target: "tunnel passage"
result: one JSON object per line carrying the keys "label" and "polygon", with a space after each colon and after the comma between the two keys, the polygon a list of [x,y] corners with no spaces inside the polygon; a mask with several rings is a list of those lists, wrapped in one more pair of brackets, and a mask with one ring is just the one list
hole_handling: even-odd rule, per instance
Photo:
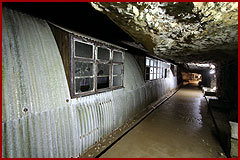
{"label": "tunnel passage", "polygon": [[[46,157],[77,157],[82,156],[92,148],[99,152],[108,146],[100,144],[108,135],[112,141],[104,141],[109,145],[113,144],[114,139],[113,132],[122,130],[123,133],[140,121],[143,115],[153,111],[158,103],[167,99],[184,82],[182,72],[188,73],[201,74],[201,87],[216,120],[220,118],[225,120],[228,126],[233,123],[238,127],[238,3],[232,2],[169,2],[105,3],[98,2],[94,3],[3,3],[3,63],[2,68],[3,84],[2,127],[3,157]],[[165,112],[172,115],[186,123],[186,127],[195,122],[204,121],[205,109],[196,117],[179,112]],[[235,154],[228,156],[237,156],[237,128],[231,139],[226,139],[227,149],[235,147]],[[214,64],[215,68],[202,69],[197,65]],[[121,60],[113,60],[117,50],[121,51]],[[194,80],[200,81],[199,76],[194,75]],[[86,157],[95,157],[92,153]],[[169,109],[175,109],[173,104]],[[114,69],[119,68],[117,73]]]}
{"label": "tunnel passage", "polygon": [[103,154],[102,153],[101,158],[114,158],[118,157],[125,158],[139,157],[157,158],[155,157],[164,158],[191,158],[195,157],[202,158],[221,158],[226,157],[221,147],[219,142],[212,132],[216,132],[212,121],[207,109],[207,105],[202,93],[195,84],[189,84],[182,88],[174,95],[163,104],[161,105],[144,120],[113,146]]}

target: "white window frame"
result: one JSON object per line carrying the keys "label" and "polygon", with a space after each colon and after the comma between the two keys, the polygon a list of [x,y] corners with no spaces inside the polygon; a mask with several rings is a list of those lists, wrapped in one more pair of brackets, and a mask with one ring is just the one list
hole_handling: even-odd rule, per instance
{"label": "white window frame", "polygon": [[[76,98],[93,94],[109,91],[116,89],[123,88],[124,86],[124,51],[121,49],[111,45],[112,44],[104,43],[101,41],[93,40],[89,38],[83,37],[81,36],[71,35],[71,52],[70,50],[71,56],[70,62],[71,68],[71,86],[70,84],[71,90],[71,96],[72,98]],[[75,64],[76,60],[78,62],[88,62],[93,63],[93,76],[91,76],[93,79],[93,90],[82,92],[77,93],[76,90],[76,83],[75,68]],[[97,89],[97,78],[99,77],[97,74],[97,67],[99,63],[104,64],[108,64],[110,65],[109,72],[109,86],[110,87],[106,88]],[[89,58],[79,57],[75,55],[75,43],[76,41],[80,43],[89,44],[87,45],[92,45],[93,48],[92,53],[92,58]],[[116,64],[122,65],[121,81],[121,85],[117,86],[113,86],[113,65]],[[97,55],[99,47],[104,48],[109,50],[109,60],[104,60],[98,59]],[[116,51],[122,54],[122,62],[114,62],[113,59],[113,52]]]}
{"label": "white window frame", "polygon": [[[167,63],[161,60],[154,58],[146,57],[145,60],[145,80],[148,81],[159,79],[164,79],[165,77],[165,69],[169,70],[168,67],[170,63]],[[147,73],[147,66],[149,69],[149,73]],[[167,77],[165,78],[169,78],[168,72],[167,73]],[[147,61],[149,61],[149,64],[147,64]],[[156,64],[156,66],[154,62],[158,62]],[[153,69],[153,72],[151,72],[151,69]],[[148,75],[149,77],[149,78],[147,77]]]}

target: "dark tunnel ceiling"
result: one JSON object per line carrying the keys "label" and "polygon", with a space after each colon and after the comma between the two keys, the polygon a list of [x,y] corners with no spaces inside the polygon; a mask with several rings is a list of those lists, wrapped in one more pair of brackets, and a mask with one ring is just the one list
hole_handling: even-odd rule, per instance
{"label": "dark tunnel ceiling", "polygon": [[44,19],[56,24],[84,34],[98,39],[117,44],[121,44],[121,41],[133,41],[133,39],[123,31],[113,22],[105,15],[97,11],[88,3],[79,2],[69,3],[65,2],[59,3],[50,3],[52,2],[44,3],[26,3],[20,2],[22,3],[3,3],[3,6],[23,12],[39,18]]}
{"label": "dark tunnel ceiling", "polygon": [[[156,30],[152,32],[155,26],[151,26],[149,30],[149,25],[154,25],[155,21],[153,24],[149,24],[145,27],[141,26],[142,21],[134,19],[134,14],[140,14],[140,10],[145,11],[144,7],[148,7],[148,12],[154,9],[154,5],[164,6],[167,11],[167,16],[171,15],[168,20],[173,16],[178,17],[177,25],[184,28],[188,23],[192,23],[192,21],[186,22],[183,17],[171,14],[176,12],[180,12],[178,14],[191,12],[193,14],[191,9],[187,10],[189,6],[193,9],[193,2],[183,3],[184,2],[176,3],[169,3],[150,3],[146,6],[146,3],[139,4],[135,3],[91,3],[95,7],[93,8],[90,3],[84,3],[80,2],[76,3],[35,3],[20,3],[3,3],[4,6],[44,19],[59,25],[84,34],[109,42],[119,45],[123,47],[127,47],[130,51],[137,46],[139,48],[143,51],[142,46],[144,46],[152,55],[156,55],[161,58],[181,63],[190,62],[206,63],[224,61],[231,61],[237,59],[237,51],[238,47],[237,43],[238,35],[235,35],[236,31],[236,24],[228,24],[233,22],[233,20],[224,22],[222,19],[217,24],[213,23],[214,15],[209,16],[209,21],[202,22],[201,20],[207,17],[200,17],[200,14],[195,17],[193,24],[198,23],[205,27],[211,28],[213,26],[225,23],[223,29],[220,27],[221,32],[215,32],[220,35],[225,33],[224,30],[229,30],[226,34],[234,33],[233,37],[227,36],[222,38],[229,38],[228,43],[224,42],[224,41],[218,44],[214,44],[212,49],[209,47],[203,49],[199,49],[199,47],[194,48],[195,44],[191,40],[195,38],[190,36],[185,36],[184,43],[176,44],[179,50],[174,50],[174,46],[168,50],[159,51],[158,49],[165,47],[159,42],[152,40],[163,33],[155,34]],[[202,10],[209,13],[211,10],[216,12],[215,6],[207,10],[203,4]],[[143,15],[145,18],[144,26],[147,20],[153,18],[153,14],[149,19],[148,15]],[[234,20],[236,13],[231,11],[226,15],[231,15]],[[168,39],[170,38],[164,35],[163,39]],[[138,53],[141,53],[140,50],[134,50]],[[138,6],[138,13],[135,13]],[[175,34],[171,31],[166,31],[170,33]],[[171,40],[172,44],[176,43]],[[193,45],[192,49],[188,48]],[[211,41],[211,37],[209,37],[209,41]],[[179,44],[183,45],[179,48]],[[127,44],[122,42],[128,42],[128,45]],[[155,39],[158,41],[162,39]],[[198,39],[196,41],[201,43]],[[166,15],[158,15],[161,16],[166,16]],[[130,47],[129,45],[134,46],[134,47]],[[162,7],[156,6],[156,7],[160,8]],[[208,3],[206,6],[209,7]],[[137,32],[136,30],[141,30]],[[158,51],[153,51],[154,49]]]}

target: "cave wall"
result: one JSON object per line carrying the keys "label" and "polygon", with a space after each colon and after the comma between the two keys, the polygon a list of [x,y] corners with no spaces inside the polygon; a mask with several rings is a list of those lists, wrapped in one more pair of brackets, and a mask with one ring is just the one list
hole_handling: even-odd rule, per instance
{"label": "cave wall", "polygon": [[64,67],[57,44],[49,26],[45,20],[39,19],[7,8],[3,8],[3,39],[2,43],[3,49],[3,70],[2,74],[3,78],[2,133],[2,156],[10,158],[21,157],[77,157],[102,138],[106,136],[132,118],[147,108],[147,106],[163,97],[177,87],[177,78],[170,74],[169,78],[154,80],[145,82],[142,73],[141,68],[131,53],[126,53],[124,61],[124,80],[125,88],[79,98],[71,99]]}
{"label": "cave wall", "polygon": [[[135,42],[141,43],[148,51],[164,59],[169,59],[182,61],[202,60],[212,56],[214,57],[220,55],[214,53],[214,51],[223,50],[228,50],[231,55],[233,49],[237,49],[238,37],[238,2],[131,2],[127,3],[115,2],[91,2],[91,5],[98,11],[106,15],[123,30],[133,38]],[[206,55],[202,55],[204,51]]]}
{"label": "cave wall", "polygon": [[229,101],[231,104],[231,108],[233,108],[237,109],[238,107],[238,63],[235,59],[234,61],[223,62],[218,64],[217,73],[217,81],[218,95],[224,99],[225,101]]}

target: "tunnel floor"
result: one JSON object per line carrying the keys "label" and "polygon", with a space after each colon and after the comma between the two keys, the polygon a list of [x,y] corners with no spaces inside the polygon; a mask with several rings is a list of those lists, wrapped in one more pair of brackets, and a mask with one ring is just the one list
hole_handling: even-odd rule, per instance
{"label": "tunnel floor", "polygon": [[209,113],[208,114],[207,105],[202,93],[195,85],[187,85],[180,89],[179,91],[163,104],[161,105],[138,125],[134,128],[101,156],[100,158],[136,158],[140,157],[148,158],[152,158],[156,157],[161,158],[188,158],[192,157],[201,158],[222,158],[226,157],[215,135],[215,129]]}

